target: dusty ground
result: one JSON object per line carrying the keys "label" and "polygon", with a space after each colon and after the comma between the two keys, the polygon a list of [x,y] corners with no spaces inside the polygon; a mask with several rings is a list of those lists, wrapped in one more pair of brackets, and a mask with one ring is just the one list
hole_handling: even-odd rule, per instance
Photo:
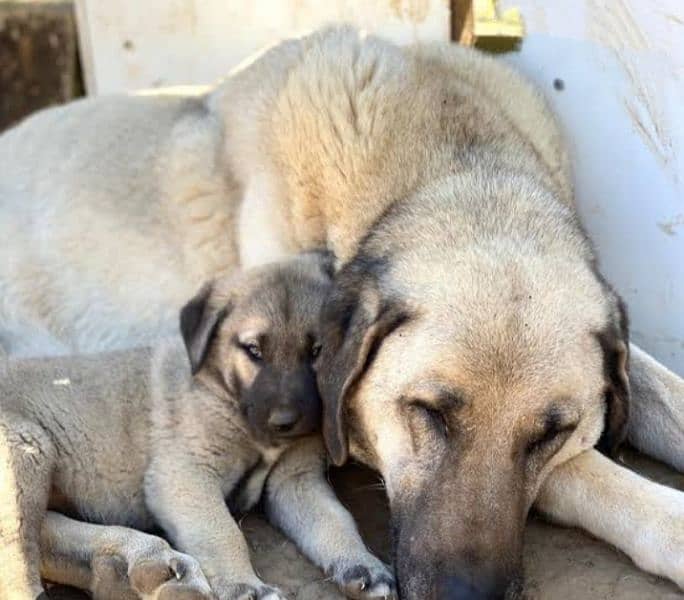
{"label": "dusty ground", "polygon": [[[528,599],[533,600],[597,600],[620,599],[629,600],[684,599],[684,595],[673,584],[639,571],[627,557],[601,542],[579,531],[552,526],[532,516],[526,533],[525,563]],[[333,585],[326,581],[320,571],[307,562],[291,543],[273,529],[258,515],[250,515],[242,521],[242,527],[250,542],[257,570],[265,580],[279,585],[291,593],[294,600],[339,600],[343,598]],[[387,534],[387,511],[384,498],[373,473],[359,467],[352,466],[333,472],[332,479],[343,501],[354,512],[368,545],[381,556],[386,557],[389,549]],[[684,490],[684,475],[675,473],[661,465],[631,452],[625,452],[624,458],[627,464],[655,480]],[[59,598],[84,598],[78,595],[63,596]]]}

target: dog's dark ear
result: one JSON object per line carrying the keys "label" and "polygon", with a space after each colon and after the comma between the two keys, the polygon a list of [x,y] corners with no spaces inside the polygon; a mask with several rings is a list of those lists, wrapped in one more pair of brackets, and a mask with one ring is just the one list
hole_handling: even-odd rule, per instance
{"label": "dog's dark ear", "polygon": [[200,369],[206,356],[210,341],[219,323],[228,310],[224,307],[220,308],[212,307],[209,301],[213,287],[213,283],[206,283],[200,290],[182,309],[180,313],[180,329],[189,358],[193,376]]}
{"label": "dog's dark ear", "polygon": [[345,409],[347,402],[371,365],[384,339],[408,319],[408,313],[395,302],[383,300],[376,289],[360,291],[337,286],[328,297],[322,312],[323,348],[317,367],[319,387],[323,403],[323,433],[326,447],[332,463],[339,466],[348,459],[348,434],[345,419]]}
{"label": "dog's dark ear", "polygon": [[599,450],[608,455],[613,456],[626,437],[629,416],[630,400],[629,369],[629,348],[628,321],[625,307],[621,299],[617,298],[616,322],[610,325],[603,331],[598,333],[597,337],[603,351],[604,375],[606,381],[605,396],[606,408],[604,429],[597,446]]}

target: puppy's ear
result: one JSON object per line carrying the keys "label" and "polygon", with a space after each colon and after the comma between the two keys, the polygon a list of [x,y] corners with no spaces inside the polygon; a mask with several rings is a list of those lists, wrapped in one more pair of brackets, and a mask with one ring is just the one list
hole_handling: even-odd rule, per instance
{"label": "puppy's ear", "polygon": [[319,251],[314,251],[318,259],[320,268],[323,273],[328,279],[332,279],[334,275],[336,262],[335,255],[331,252],[327,250],[317,250]]}
{"label": "puppy's ear", "polygon": [[200,369],[206,356],[209,345],[218,325],[227,312],[227,307],[218,308],[212,307],[209,301],[213,290],[213,283],[209,282],[203,285],[199,292],[183,307],[180,313],[180,329],[189,358],[193,376]]}
{"label": "puppy's ear", "polygon": [[598,333],[597,337],[603,351],[604,369],[604,374],[606,382],[605,395],[606,408],[604,430],[597,445],[599,450],[608,455],[613,456],[626,437],[629,416],[630,400],[629,369],[629,347],[627,314],[624,304],[620,298],[616,296],[616,314],[613,323],[603,331]]}
{"label": "puppy's ear", "polygon": [[299,260],[313,261],[320,270],[322,275],[327,279],[332,279],[335,271],[335,256],[331,251],[324,249],[320,249],[316,250],[311,250],[303,252],[298,255]]}
{"label": "puppy's ear", "polygon": [[337,286],[328,297],[322,312],[323,348],[317,367],[319,387],[323,403],[323,434],[327,450],[333,464],[339,466],[348,459],[348,433],[344,415],[346,405],[371,365],[384,339],[408,319],[408,313],[397,303],[381,299],[378,290],[353,291],[355,286]]}

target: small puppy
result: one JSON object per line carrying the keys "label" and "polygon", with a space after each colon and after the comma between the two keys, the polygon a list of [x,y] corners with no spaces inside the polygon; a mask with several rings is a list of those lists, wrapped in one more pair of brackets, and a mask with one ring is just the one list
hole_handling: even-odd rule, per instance
{"label": "small puppy", "polygon": [[[383,564],[366,551],[347,512],[319,484],[322,474],[308,481],[307,470],[322,468],[319,436],[306,436],[319,428],[320,406],[313,367],[318,351],[318,314],[330,281],[330,262],[326,255],[310,253],[288,262],[267,266],[208,284],[182,309],[180,323],[185,347],[167,347],[162,351],[134,350],[102,355],[9,362],[0,384],[0,559],[0,598],[36,598],[42,590],[40,577],[90,590],[96,598],[157,598],[282,599],[282,592],[261,582],[252,568],[247,543],[224,502],[241,511],[257,503],[270,473],[274,471],[268,515],[341,585],[345,593],[358,597],[383,597],[393,594],[393,580]],[[183,555],[161,539],[130,528],[145,529],[160,525]],[[324,526],[332,529],[322,534],[305,529]],[[316,496],[304,507],[309,487]],[[300,443],[306,450],[291,452]]]}

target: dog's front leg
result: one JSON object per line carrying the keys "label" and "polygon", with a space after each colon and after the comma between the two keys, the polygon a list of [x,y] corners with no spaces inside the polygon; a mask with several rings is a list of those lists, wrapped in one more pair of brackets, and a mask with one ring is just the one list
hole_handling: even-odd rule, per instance
{"label": "dog's front leg", "polygon": [[177,548],[197,558],[218,600],[285,600],[285,596],[278,590],[263,583],[256,574],[251,564],[248,545],[238,525],[232,517],[226,505],[219,478],[214,472],[199,466],[187,464],[177,469],[177,477],[161,474],[158,470],[148,473],[146,480],[146,492],[148,507],[168,534]]}
{"label": "dog's front leg", "polygon": [[535,506],[552,520],[565,525],[579,527],[612,544],[625,553],[643,570],[671,579],[684,590],[684,493],[648,480],[613,462],[595,450],[589,450],[555,469],[541,488]]}
{"label": "dog's front leg", "polygon": [[265,488],[265,505],[269,520],[293,540],[306,556],[330,575],[347,596],[360,599],[385,598],[395,597],[394,579],[390,570],[385,564],[367,550],[360,536],[353,518],[339,501],[325,477],[325,456],[321,440],[317,437],[305,440],[290,448],[280,459],[270,474]]}
{"label": "dog's front leg", "polygon": [[667,463],[680,471],[684,472],[684,380],[666,368],[632,343],[630,349],[630,372],[629,376],[632,395],[628,434],[629,440],[635,447],[649,455]]}

